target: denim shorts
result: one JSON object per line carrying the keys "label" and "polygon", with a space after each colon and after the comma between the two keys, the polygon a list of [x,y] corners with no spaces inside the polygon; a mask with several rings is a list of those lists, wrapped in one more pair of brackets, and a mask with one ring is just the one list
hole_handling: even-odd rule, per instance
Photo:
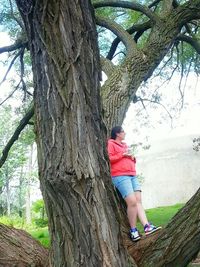
{"label": "denim shorts", "polygon": [[117,189],[118,189],[121,194],[123,198],[125,198],[130,194],[135,192],[136,191],[141,191],[141,187],[139,182],[137,176],[113,176],[112,178],[112,182]]}

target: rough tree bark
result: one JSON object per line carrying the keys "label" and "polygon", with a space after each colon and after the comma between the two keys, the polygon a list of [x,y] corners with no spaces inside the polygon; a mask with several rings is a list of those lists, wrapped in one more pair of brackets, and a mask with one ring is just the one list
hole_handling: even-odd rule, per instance
{"label": "rough tree bark", "polygon": [[101,109],[99,91],[99,78],[100,74],[98,50],[97,46],[95,24],[91,15],[91,6],[87,0],[76,1],[72,0],[48,1],[22,1],[17,2],[27,29],[33,66],[33,71],[35,87],[35,109],[39,170],[40,181],[49,220],[49,226],[52,247],[50,260],[50,264],[56,267],[63,266],[128,266],[130,260],[126,250],[122,245],[119,221],[120,216],[111,185],[109,171],[105,149],[105,128],[101,119]]}
{"label": "rough tree bark", "polygon": [[[32,58],[35,87],[36,130],[37,136],[40,180],[49,219],[52,244],[51,261],[51,266],[127,266],[136,264],[131,262],[126,252],[126,247],[139,266],[185,266],[199,250],[200,231],[199,224],[199,191],[194,197],[176,216],[174,220],[161,232],[134,245],[128,240],[125,228],[127,221],[126,217],[119,211],[110,182],[105,150],[105,130],[101,118],[101,109],[99,101],[99,59],[93,20],[90,13],[91,8],[87,0],[67,1],[26,1],[18,0],[17,2],[26,26]],[[171,16],[173,23],[156,18],[148,44],[143,50],[138,50],[126,34],[125,36],[128,53],[128,57],[119,69],[111,68],[111,77],[103,89],[102,96],[104,100],[105,117],[109,129],[113,123],[122,121],[127,105],[141,82],[150,76],[171,45],[181,26],[187,19],[183,9],[176,9]],[[110,109],[110,116],[105,108]],[[106,86],[112,90],[105,91]],[[111,96],[115,95],[116,103]],[[200,0],[193,3],[199,5]],[[168,22],[170,27],[165,27]],[[160,33],[157,38],[158,29]],[[105,101],[109,101],[108,106]]]}
{"label": "rough tree bark", "polygon": [[48,267],[48,250],[43,247],[35,240],[28,234],[24,230],[19,230],[0,224],[0,266],[5,267],[29,267],[27,266],[36,267]]}

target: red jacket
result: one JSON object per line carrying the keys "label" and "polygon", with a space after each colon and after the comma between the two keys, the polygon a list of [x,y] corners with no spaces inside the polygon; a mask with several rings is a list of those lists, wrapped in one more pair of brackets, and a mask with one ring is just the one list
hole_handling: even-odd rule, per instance
{"label": "red jacket", "polygon": [[118,176],[129,175],[134,176],[136,175],[136,171],[135,166],[136,160],[135,158],[133,159],[129,157],[124,156],[123,153],[126,152],[128,147],[126,143],[125,142],[121,143],[116,142],[114,139],[109,139],[108,142],[108,147],[107,147],[110,163],[111,172],[111,176]]}

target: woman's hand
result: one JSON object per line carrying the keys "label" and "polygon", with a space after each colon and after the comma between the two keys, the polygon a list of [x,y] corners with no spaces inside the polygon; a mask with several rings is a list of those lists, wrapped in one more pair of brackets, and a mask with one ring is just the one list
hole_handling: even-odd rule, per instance
{"label": "woman's hand", "polygon": [[135,156],[129,152],[124,152],[123,155],[125,157],[132,158],[130,159],[135,160]]}

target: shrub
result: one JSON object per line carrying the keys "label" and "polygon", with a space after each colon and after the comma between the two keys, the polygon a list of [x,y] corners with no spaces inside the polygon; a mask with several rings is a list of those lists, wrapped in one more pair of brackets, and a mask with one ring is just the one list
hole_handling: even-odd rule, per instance
{"label": "shrub", "polygon": [[45,227],[48,225],[48,219],[47,218],[45,219],[39,218],[35,218],[33,221],[37,228],[38,227],[42,227],[40,228]]}

